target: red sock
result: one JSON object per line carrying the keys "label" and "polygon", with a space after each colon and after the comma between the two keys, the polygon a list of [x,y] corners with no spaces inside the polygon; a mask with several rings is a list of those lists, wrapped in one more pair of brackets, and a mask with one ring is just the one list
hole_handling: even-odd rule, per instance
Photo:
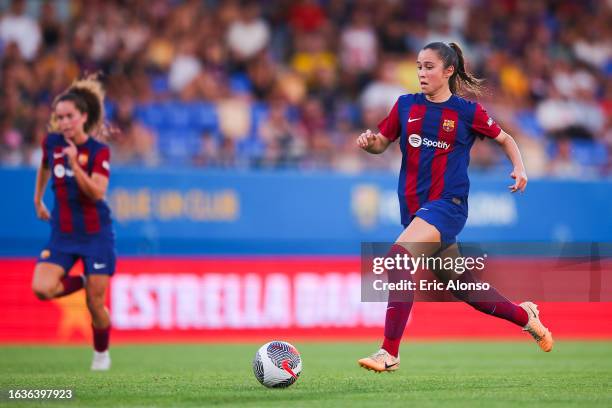
{"label": "red sock", "polygon": [[55,297],[60,297],[68,295],[76,291],[81,289],[84,285],[84,281],[82,276],[67,276],[69,275],[63,277],[60,281],[63,286],[64,290]]}
{"label": "red sock", "polygon": [[[509,321],[519,326],[524,327],[528,322],[529,317],[526,311],[519,306],[513,303],[502,295],[495,289],[495,288],[491,287],[485,291],[477,291],[478,293],[470,291],[454,291],[453,294],[458,298],[464,301],[476,309],[484,313],[492,315]],[[469,283],[478,282],[476,278],[468,270],[461,275],[460,281]],[[470,294],[474,298],[484,299],[483,301],[470,299]]]}
{"label": "red sock", "polygon": [[505,301],[493,302],[484,302],[489,303],[488,307],[490,311],[489,314],[507,320],[516,324],[519,326],[524,327],[528,322],[529,318],[527,312],[522,308],[506,299]]}
{"label": "red sock", "polygon": [[[411,311],[414,298],[414,293],[411,291],[394,291],[389,293],[389,298],[385,321],[384,338],[382,348],[392,355],[397,357],[399,353],[399,348],[402,336]],[[409,271],[391,269],[387,271],[389,282],[398,282],[404,279],[411,280],[412,276]],[[396,254],[412,256],[403,246],[395,244],[392,247],[387,257],[395,257]]]}
{"label": "red sock", "polygon": [[382,348],[395,357],[397,357],[399,353],[399,348],[401,341],[401,337],[396,339],[392,339],[385,337],[383,343],[381,347]]}
{"label": "red sock", "polygon": [[93,337],[94,349],[98,352],[103,352],[107,350],[109,346],[110,326],[106,328],[99,329],[92,326],[93,333]]}

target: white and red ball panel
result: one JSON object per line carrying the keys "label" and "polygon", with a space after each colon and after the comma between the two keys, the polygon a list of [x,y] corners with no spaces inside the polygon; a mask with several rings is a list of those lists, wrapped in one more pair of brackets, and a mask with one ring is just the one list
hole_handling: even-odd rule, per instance
{"label": "white and red ball panel", "polygon": [[279,341],[273,341],[263,345],[257,352],[253,362],[253,370],[256,377],[260,383],[267,387],[287,387],[294,383],[298,378],[302,369],[302,364],[300,355],[296,348],[287,342]]}

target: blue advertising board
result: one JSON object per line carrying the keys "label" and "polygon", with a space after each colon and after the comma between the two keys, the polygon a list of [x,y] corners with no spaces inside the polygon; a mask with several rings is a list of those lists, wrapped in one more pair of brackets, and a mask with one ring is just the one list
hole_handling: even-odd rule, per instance
{"label": "blue advertising board", "polygon": [[[114,169],[107,197],[114,214],[118,252],[122,255],[159,254],[167,255],[252,254],[358,254],[361,241],[393,241],[401,231],[396,190],[397,176],[391,173],[373,173],[350,175],[331,172],[263,171],[216,171],[193,169],[124,169]],[[459,239],[466,241],[517,242],[612,241],[612,181],[532,180],[525,194],[510,194],[507,189],[510,179],[495,177],[472,176],[469,220]],[[1,169],[0,177],[6,195],[1,202],[0,254],[4,256],[35,256],[45,244],[49,230],[48,224],[36,219],[32,203],[35,170],[29,169]],[[44,198],[48,206],[53,205],[50,191]]]}

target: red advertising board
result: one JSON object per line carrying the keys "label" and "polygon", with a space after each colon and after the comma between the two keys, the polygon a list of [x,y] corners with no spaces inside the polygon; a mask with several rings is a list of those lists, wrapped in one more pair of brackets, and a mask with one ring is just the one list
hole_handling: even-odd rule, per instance
{"label": "red advertising board", "polygon": [[[118,262],[117,273],[112,279],[108,303],[113,323],[113,342],[226,341],[258,341],[276,338],[300,340],[375,340],[381,337],[386,303],[361,302],[360,260],[356,257],[285,257],[122,259]],[[80,343],[89,341],[91,329],[83,291],[47,302],[40,301],[31,293],[30,284],[34,261],[21,259],[1,259],[0,264],[4,275],[3,295],[0,299],[0,343]],[[491,339],[527,339],[525,334],[508,322],[484,315],[461,303],[434,303],[418,302],[406,330],[406,338],[423,339],[472,338]],[[612,339],[612,303],[548,303],[539,304],[543,319],[557,338]]]}

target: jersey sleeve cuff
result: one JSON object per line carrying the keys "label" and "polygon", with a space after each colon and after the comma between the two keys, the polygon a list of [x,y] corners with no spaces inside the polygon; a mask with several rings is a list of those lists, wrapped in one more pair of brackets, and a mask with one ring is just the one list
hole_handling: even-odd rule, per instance
{"label": "jersey sleeve cuff", "polygon": [[379,133],[387,139],[392,142],[396,140],[398,138],[391,137],[387,135],[379,128]]}
{"label": "jersey sleeve cuff", "polygon": [[501,134],[502,130],[503,129],[499,128],[498,129],[495,135],[489,136],[492,138],[490,139],[495,139]]}
{"label": "jersey sleeve cuff", "polygon": [[92,174],[99,174],[109,179],[110,173],[104,169],[92,169]]}

